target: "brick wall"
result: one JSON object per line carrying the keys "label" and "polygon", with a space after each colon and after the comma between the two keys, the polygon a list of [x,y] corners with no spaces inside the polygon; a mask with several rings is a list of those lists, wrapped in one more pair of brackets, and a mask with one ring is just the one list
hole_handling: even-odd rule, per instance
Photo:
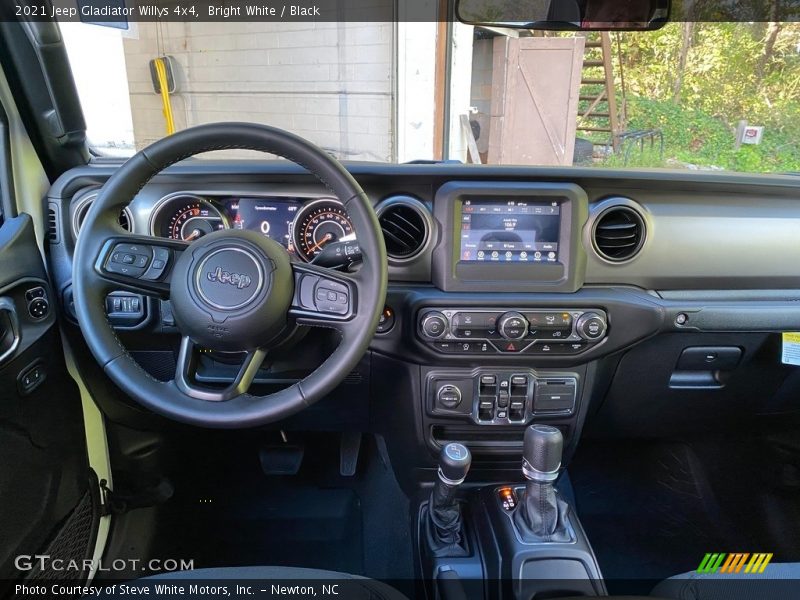
{"label": "brick wall", "polygon": [[160,99],[153,91],[148,65],[150,60],[162,54],[172,55],[177,62],[178,92],[171,98],[176,128],[217,121],[252,121],[284,128],[307,138],[343,159],[389,161],[395,159],[393,111],[394,69],[393,56],[395,24],[389,23],[139,23],[133,35],[123,40],[136,144],[140,148],[163,136],[166,129]]}

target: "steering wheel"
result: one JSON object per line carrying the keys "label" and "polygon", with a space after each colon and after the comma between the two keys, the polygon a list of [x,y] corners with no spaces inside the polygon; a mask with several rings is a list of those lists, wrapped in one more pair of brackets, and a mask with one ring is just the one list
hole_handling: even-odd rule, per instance
{"label": "steering wheel", "polygon": [[[384,306],[387,283],[387,260],[381,229],[369,199],[359,185],[337,160],[306,140],[277,128],[245,123],[217,123],[190,128],[160,140],[133,156],[107,181],[86,216],[74,253],[73,295],[80,328],[93,355],[110,378],[136,402],[163,416],[185,423],[214,428],[240,428],[256,426],[283,419],[324,397],[355,367],[368,348]],[[118,214],[151,178],[172,164],[199,153],[226,149],[245,149],[261,151],[285,158],[309,170],[344,204],[357,233],[363,261],[357,273],[344,273],[292,260],[283,245],[252,231],[222,230],[207,235],[192,243],[128,234],[118,224]],[[177,328],[182,336],[175,376],[168,383],[154,379],[131,357],[115,333],[105,314],[106,294],[119,289],[170,300]],[[303,379],[276,393],[260,396],[247,393],[269,349],[291,331],[294,323],[337,330],[341,338],[339,345],[319,367]],[[235,380],[223,389],[200,385],[196,377],[198,348],[246,353]]]}

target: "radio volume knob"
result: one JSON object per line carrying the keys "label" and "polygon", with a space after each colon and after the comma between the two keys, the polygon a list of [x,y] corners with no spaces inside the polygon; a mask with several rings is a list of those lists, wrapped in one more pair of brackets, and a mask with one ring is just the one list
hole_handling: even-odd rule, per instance
{"label": "radio volume knob", "polygon": [[433,339],[438,339],[444,335],[448,327],[448,321],[446,317],[443,313],[436,311],[425,313],[422,319],[420,326],[423,334],[427,337]]}
{"label": "radio volume knob", "polygon": [[587,312],[580,316],[576,323],[576,330],[580,336],[587,340],[597,340],[603,337],[607,330],[607,324],[604,316],[593,312]]}
{"label": "radio volume knob", "polygon": [[502,337],[508,340],[520,340],[526,337],[528,333],[529,324],[526,318],[521,314],[517,312],[507,312],[500,316],[497,327],[499,332]]}

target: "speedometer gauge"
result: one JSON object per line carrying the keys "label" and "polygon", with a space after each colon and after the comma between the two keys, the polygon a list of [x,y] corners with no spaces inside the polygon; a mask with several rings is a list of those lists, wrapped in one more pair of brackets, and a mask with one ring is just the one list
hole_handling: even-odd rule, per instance
{"label": "speedometer gauge", "polygon": [[215,231],[228,228],[222,213],[216,206],[206,199],[198,196],[188,195],[183,195],[170,198],[158,208],[152,218],[153,228],[153,234],[172,239],[191,242]]}
{"label": "speedometer gauge", "polygon": [[355,239],[353,225],[342,204],[338,200],[330,199],[320,199],[305,205],[298,213],[293,224],[293,235],[295,247],[299,256],[308,262],[312,261],[322,250],[325,246],[333,242],[351,240]]}

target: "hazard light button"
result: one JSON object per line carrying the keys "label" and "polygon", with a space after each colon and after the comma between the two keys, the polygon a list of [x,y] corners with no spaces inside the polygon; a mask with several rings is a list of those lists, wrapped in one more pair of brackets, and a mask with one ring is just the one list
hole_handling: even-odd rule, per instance
{"label": "hazard light button", "polygon": [[508,353],[517,353],[523,351],[528,344],[518,341],[504,341],[504,342],[497,344],[501,352]]}

